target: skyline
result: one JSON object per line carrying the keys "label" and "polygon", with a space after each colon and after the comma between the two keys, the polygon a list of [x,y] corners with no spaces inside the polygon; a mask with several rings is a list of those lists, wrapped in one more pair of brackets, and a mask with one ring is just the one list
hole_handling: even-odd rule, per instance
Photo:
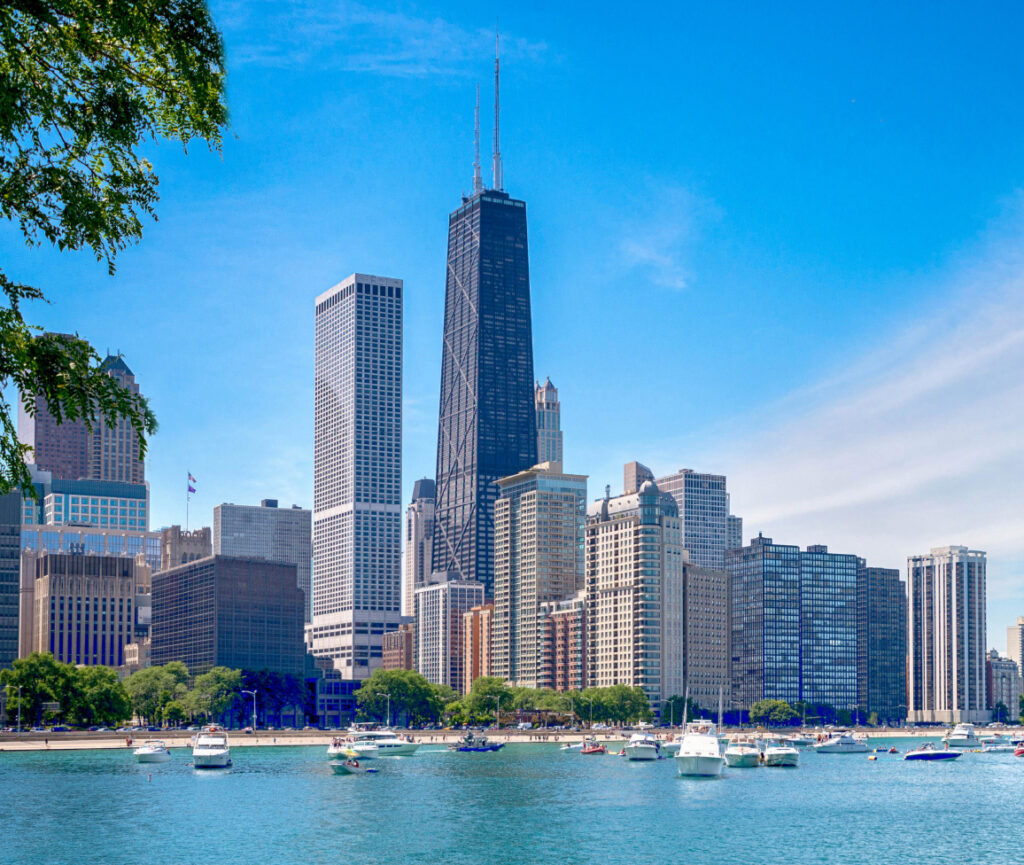
{"label": "skyline", "polygon": [[[1021,308],[1019,118],[1006,116],[999,95],[1021,69],[1005,27],[947,13],[898,46],[894,35],[871,42],[868,21],[843,31],[835,61],[828,26],[789,16],[774,24],[744,15],[733,33],[713,38],[729,13],[689,9],[682,73],[659,81],[657,60],[644,56],[620,83],[584,58],[610,50],[609,11],[601,7],[571,35],[557,12],[503,16],[503,148],[507,189],[530,203],[535,378],[550,377],[561,393],[567,471],[589,475],[590,501],[635,458],[663,475],[684,467],[725,474],[747,540],[762,530],[777,541],[863,555],[871,565],[906,569],[906,557],[952,543],[988,552],[990,604],[1008,613],[990,616],[989,643],[1003,648],[1005,629],[1024,608],[1024,532],[1020,530],[1023,402],[1024,324]],[[100,348],[121,348],[161,421],[147,463],[154,526],[183,522],[185,472],[201,480],[191,508],[207,525],[220,502],[312,504],[312,300],[353,271],[391,274],[407,284],[403,505],[415,480],[433,473],[444,282],[444,218],[470,186],[475,83],[488,93],[493,25],[457,11],[451,19],[342,4],[346,19],[274,11],[256,30],[243,4],[212,3],[227,40],[234,130],[223,160],[161,148],[153,157],[162,181],[161,223],[148,225],[143,244],[122,254],[115,279],[86,257],[20,250],[8,256],[55,301],[27,316],[51,330],[78,330]],[[368,49],[338,52],[347,60],[316,70],[327,45]],[[735,75],[710,62],[701,67],[727,41]],[[949,60],[949,69],[912,69],[922,55]],[[318,48],[299,52],[298,34],[308,41],[315,25]],[[635,118],[650,117],[654,135],[638,134]],[[767,28],[771,49],[757,50],[758,25]],[[5,225],[0,240],[10,250],[15,234]],[[949,406],[972,420],[952,425]],[[769,82],[747,79],[761,63]],[[786,106],[768,98],[774,89],[788,94]],[[383,133],[359,137],[362,122]],[[334,25],[357,35],[339,42]]]}

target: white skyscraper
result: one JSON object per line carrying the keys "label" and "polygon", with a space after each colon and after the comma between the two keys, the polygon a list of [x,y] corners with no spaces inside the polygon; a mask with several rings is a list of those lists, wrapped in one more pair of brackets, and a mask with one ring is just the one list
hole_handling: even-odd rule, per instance
{"label": "white skyscraper", "polygon": [[986,688],[986,553],[962,546],[932,548],[930,554],[908,557],[909,606],[908,611],[908,722],[943,723],[983,722],[988,720]]}
{"label": "white skyscraper", "polygon": [[563,463],[563,436],[560,426],[560,404],[557,390],[548,376],[543,385],[535,384],[535,401],[538,441],[538,453],[537,462]]}
{"label": "white skyscraper", "polygon": [[415,590],[431,582],[432,548],[434,524],[435,482],[429,478],[415,481],[411,503],[406,508],[405,523],[402,603],[402,616],[415,616]]}
{"label": "white skyscraper", "polygon": [[314,655],[331,658],[344,679],[363,680],[382,663],[382,634],[399,626],[401,609],[401,450],[402,280],[355,273],[315,299],[315,387],[312,646]]}

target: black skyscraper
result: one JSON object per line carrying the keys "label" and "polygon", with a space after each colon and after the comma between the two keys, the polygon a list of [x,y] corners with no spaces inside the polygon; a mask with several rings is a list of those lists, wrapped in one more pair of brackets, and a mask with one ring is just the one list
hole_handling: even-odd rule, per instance
{"label": "black skyscraper", "polygon": [[458,578],[480,580],[490,597],[493,584],[493,519],[497,480],[535,465],[537,451],[526,211],[525,203],[495,189],[476,193],[450,216],[438,439],[433,570],[453,572]]}

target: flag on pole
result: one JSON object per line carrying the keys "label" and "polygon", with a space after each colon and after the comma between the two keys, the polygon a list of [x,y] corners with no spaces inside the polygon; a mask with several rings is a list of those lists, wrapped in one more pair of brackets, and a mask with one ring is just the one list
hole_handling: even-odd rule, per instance
{"label": "flag on pole", "polygon": [[191,483],[197,483],[197,479],[190,473],[188,473],[188,481]]}
{"label": "flag on pole", "polygon": [[192,485],[197,483],[196,478],[189,471],[187,474],[187,494],[192,494],[196,493],[196,488]]}

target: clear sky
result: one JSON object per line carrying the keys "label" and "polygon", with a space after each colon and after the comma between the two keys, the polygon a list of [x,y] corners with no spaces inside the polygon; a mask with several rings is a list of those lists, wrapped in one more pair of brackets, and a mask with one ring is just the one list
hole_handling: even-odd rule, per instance
{"label": "clear sky", "polygon": [[1024,123],[1020,4],[860,4],[855,11],[814,3],[764,4],[452,3],[214,0],[210,5],[228,43],[231,131],[222,156],[164,145],[150,149],[161,183],[160,219],[119,260],[115,278],[88,257],[24,250],[10,226],[0,227],[0,246],[10,275],[44,287],[54,304],[29,313],[47,329],[77,331],[100,347],[123,351],[162,423],[149,457],[154,526],[184,521],[186,470],[200,479],[191,520],[209,524],[213,505],[272,497],[309,507],[312,497],[313,297],[355,270],[405,279],[404,488],[434,471],[447,216],[471,184],[473,102],[478,81],[483,94],[485,168],[490,148],[494,21],[500,14],[503,36],[502,137],[506,189],[528,203],[536,374],[551,376],[562,396],[567,470],[590,475],[590,498],[621,487],[621,463],[637,458],[661,473],[685,467],[728,474],[734,512],[745,518],[745,533],[865,555],[873,565],[905,568],[906,555],[959,543],[988,551],[990,644],[1005,649],[1005,626],[1024,613],[1024,405]]}

